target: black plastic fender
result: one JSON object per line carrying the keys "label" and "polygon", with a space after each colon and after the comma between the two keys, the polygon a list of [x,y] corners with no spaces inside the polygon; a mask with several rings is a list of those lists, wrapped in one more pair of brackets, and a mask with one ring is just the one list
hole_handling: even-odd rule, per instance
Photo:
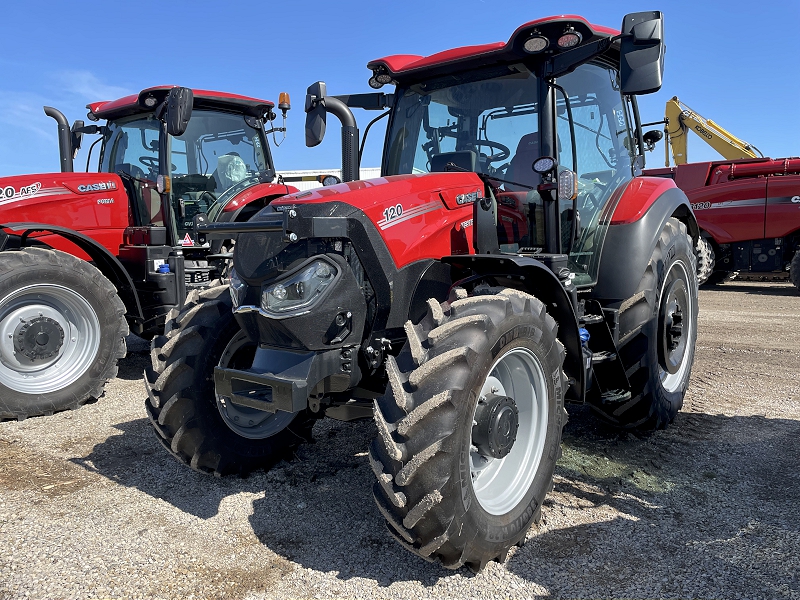
{"label": "black plastic fender", "polygon": [[[133,282],[130,276],[118,259],[103,246],[93,239],[76,231],[63,227],[38,223],[26,222],[0,224],[0,230],[22,231],[26,233],[41,232],[49,232],[62,237],[75,244],[91,258],[95,265],[115,286],[129,316],[143,320],[144,318],[140,301]],[[10,238],[17,238],[20,242],[20,247],[24,247],[24,236],[13,236],[4,232],[6,236],[0,249],[5,250],[10,247],[17,247],[10,243]]]}
{"label": "black plastic fender", "polygon": [[513,287],[534,295],[546,305],[548,312],[558,323],[557,337],[565,347],[566,353],[564,368],[570,383],[566,396],[567,400],[581,403],[585,401],[586,384],[578,321],[569,295],[555,274],[541,262],[533,258],[516,255],[458,255],[443,257],[442,262],[460,270],[470,270],[475,273],[499,276],[508,275],[513,279]]}
{"label": "black plastic fender", "polygon": [[597,282],[591,292],[591,297],[600,300],[604,303],[623,301],[634,294],[655,248],[657,240],[668,218],[675,217],[686,224],[689,233],[696,243],[699,235],[699,228],[685,193],[678,188],[671,188],[659,196],[641,218],[634,222],[609,226],[601,252]]}

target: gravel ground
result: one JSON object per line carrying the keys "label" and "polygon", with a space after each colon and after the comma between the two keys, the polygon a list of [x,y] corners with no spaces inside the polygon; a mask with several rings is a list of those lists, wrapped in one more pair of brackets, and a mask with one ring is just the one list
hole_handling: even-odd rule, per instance
{"label": "gravel ground", "polygon": [[479,575],[442,569],[412,556],[389,538],[369,492],[373,477],[364,452],[374,432],[371,423],[320,422],[315,428],[316,444],[303,447],[292,461],[246,479],[217,479],[187,470],[163,451],[144,417],[141,372],[148,359],[147,344],[129,337],[129,354],[101,401],[75,411],[21,422],[0,422],[0,598],[413,598],[800,598],[800,478],[796,470],[800,444],[800,298],[787,283],[731,283],[701,293],[700,333],[692,381],[683,410],[671,428],[642,438],[603,427],[582,407],[571,408],[553,494],[546,501],[541,525],[530,532],[526,546],[516,549],[505,564],[492,563]]}

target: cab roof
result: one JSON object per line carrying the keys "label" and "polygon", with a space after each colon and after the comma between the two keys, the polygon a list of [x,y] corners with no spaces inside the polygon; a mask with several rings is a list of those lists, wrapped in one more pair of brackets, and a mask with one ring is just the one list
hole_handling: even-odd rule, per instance
{"label": "cab roof", "polygon": [[[139,113],[151,112],[166,96],[175,85],[149,87],[137,94],[133,94],[113,101],[102,101],[89,104],[85,107],[90,110],[90,115],[98,119],[114,119]],[[274,102],[224,92],[193,89],[194,99],[193,109],[218,109],[260,117],[274,108]],[[154,103],[149,106],[144,102],[150,98],[156,99]]]}
{"label": "cab roof", "polygon": [[615,36],[619,34],[618,30],[589,23],[585,18],[577,15],[561,15],[548,17],[527,22],[516,29],[507,42],[499,42],[455,48],[423,57],[418,55],[393,55],[371,61],[366,67],[376,74],[387,72],[396,80],[443,75],[455,69],[464,70],[496,64],[506,64],[535,56],[524,51],[523,46],[524,42],[533,35],[542,35],[550,40],[549,46],[538,55],[548,56],[561,51],[555,42],[570,26],[582,36],[581,44]]}

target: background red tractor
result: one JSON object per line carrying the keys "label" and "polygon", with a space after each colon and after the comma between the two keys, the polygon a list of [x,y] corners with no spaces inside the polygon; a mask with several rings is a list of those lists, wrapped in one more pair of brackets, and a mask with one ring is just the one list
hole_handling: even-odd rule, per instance
{"label": "background red tractor", "polygon": [[[225,257],[222,240],[212,245],[197,244],[191,233],[194,214],[202,213],[217,221],[245,220],[274,198],[297,189],[277,183],[267,135],[276,116],[272,102],[226,93],[161,85],[115,101],[90,103],[88,116],[91,121],[106,120],[106,125],[88,125],[78,120],[71,127],[62,113],[47,106],[44,111],[58,122],[62,172],[0,178],[0,418],[48,414],[101,396],[105,382],[116,375],[118,359],[126,354],[124,338],[129,330],[148,338],[162,331],[166,313],[183,302],[188,287],[203,286],[218,277]],[[85,166],[98,165],[98,172],[73,173],[73,160],[85,134],[100,134],[89,150]],[[285,116],[289,98],[283,98],[279,107]]]}
{"label": "background red tractor", "polygon": [[[661,12],[626,15],[621,32],[592,24],[575,15],[525,22],[506,42],[457,48],[429,56],[396,55],[369,62],[371,88],[394,85],[395,92],[330,97],[321,81],[308,88],[306,144],[321,142],[329,112],[342,122],[344,184],[285,196],[242,224],[198,224],[198,233],[226,237],[238,232],[230,284],[190,294],[185,309],[167,322],[165,336],[153,339],[152,366],[146,374],[147,410],[156,433],[169,452],[194,469],[221,474],[268,467],[308,437],[315,420],[323,416],[344,420],[373,417],[378,431],[368,456],[376,477],[374,497],[392,535],[411,552],[454,569],[464,564],[478,571],[491,559],[503,560],[512,544],[522,544],[551,486],[568,402],[587,403],[606,420],[626,428],[665,428],[681,407],[692,365],[697,331],[697,284],[693,246],[699,231],[686,196],[668,179],[641,176],[645,149],[635,96],[660,89],[664,50]],[[351,108],[389,109],[381,179],[358,181],[358,131]]]}

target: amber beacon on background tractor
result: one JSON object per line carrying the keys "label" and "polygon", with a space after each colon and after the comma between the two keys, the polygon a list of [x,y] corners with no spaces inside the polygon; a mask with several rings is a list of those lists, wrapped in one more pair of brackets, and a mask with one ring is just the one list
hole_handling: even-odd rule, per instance
{"label": "amber beacon on background tractor", "polygon": [[[604,419],[625,428],[653,429],[668,426],[682,405],[693,360],[697,328],[697,284],[693,244],[699,232],[686,196],[669,179],[641,177],[645,150],[635,95],[657,91],[661,85],[664,50],[662,13],[646,12],[625,16],[621,32],[590,24],[579,16],[559,16],[525,23],[506,42],[458,48],[429,56],[396,55],[370,62],[370,87],[394,86],[394,91],[331,97],[322,81],[311,86],[306,100],[308,146],[321,142],[329,112],[342,122],[343,184],[279,198],[245,224],[198,224],[197,232],[208,237],[238,235],[230,284],[190,295],[185,310],[168,321],[166,335],[153,341],[153,367],[147,372],[148,414],[165,448],[192,468],[222,474],[268,467],[309,437],[314,420],[325,416],[341,420],[374,417],[378,433],[368,452],[375,475],[374,497],[392,535],[410,551],[451,568],[466,565],[478,571],[491,559],[502,560],[539,518],[559,454],[566,402],[587,403]],[[359,181],[359,132],[351,108],[379,110],[388,120],[380,179]]]}

